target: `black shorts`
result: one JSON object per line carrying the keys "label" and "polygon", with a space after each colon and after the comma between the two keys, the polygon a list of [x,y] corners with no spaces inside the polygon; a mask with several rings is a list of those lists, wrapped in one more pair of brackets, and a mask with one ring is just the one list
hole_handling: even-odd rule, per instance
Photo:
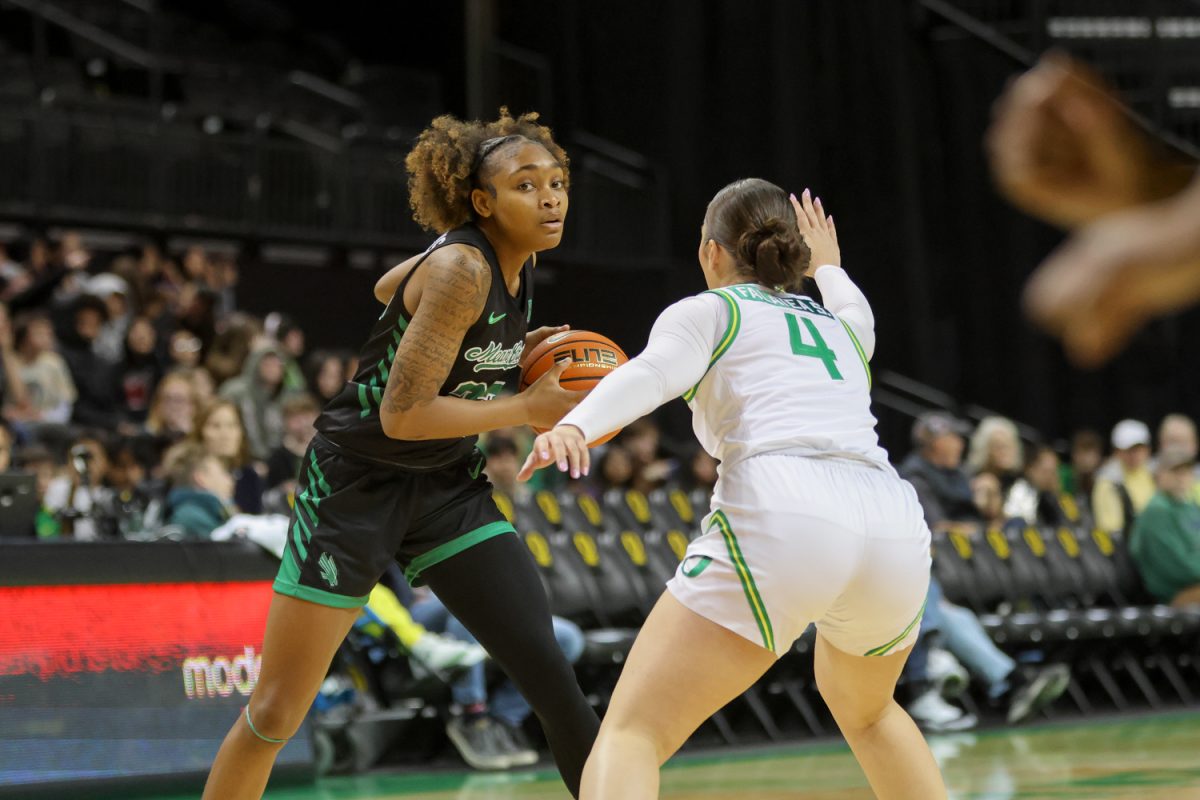
{"label": "black shorts", "polygon": [[470,459],[433,471],[415,472],[356,459],[334,449],[317,438],[304,456],[285,551],[273,589],[279,593],[333,607],[361,607],[392,560],[398,561],[410,583],[418,585],[423,571],[491,537],[516,532],[492,500],[492,486],[483,474],[484,456],[478,449]]}

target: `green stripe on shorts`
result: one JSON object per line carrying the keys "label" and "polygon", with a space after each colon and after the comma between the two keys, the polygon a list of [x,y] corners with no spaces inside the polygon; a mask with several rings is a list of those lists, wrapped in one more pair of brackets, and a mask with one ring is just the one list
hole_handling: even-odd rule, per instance
{"label": "green stripe on shorts", "polygon": [[724,512],[717,510],[712,517],[712,523],[717,525],[723,537],[731,560],[737,573],[753,615],[763,638],[764,648],[775,652],[775,644],[773,629],[765,604],[758,590],[749,567],[741,551],[740,546]]}
{"label": "green stripe on shorts", "polygon": [[420,575],[423,571],[464,551],[486,540],[505,533],[516,533],[515,528],[506,521],[496,521],[480,527],[442,544],[413,559],[405,572],[405,576],[409,583],[415,586]]}
{"label": "green stripe on shorts", "polygon": [[908,625],[901,634],[889,642],[866,652],[863,656],[881,656],[886,655],[909,635],[914,628],[919,624],[922,619],[926,604],[923,603],[915,618]]}

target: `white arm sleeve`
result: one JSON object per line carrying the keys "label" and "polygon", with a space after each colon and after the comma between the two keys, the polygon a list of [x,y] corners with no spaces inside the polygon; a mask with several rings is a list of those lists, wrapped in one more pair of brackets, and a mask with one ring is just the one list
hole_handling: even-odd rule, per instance
{"label": "white arm sleeve", "polygon": [[864,351],[868,360],[872,357],[875,343],[874,318],[869,303],[861,291],[854,283],[843,268],[833,265],[823,265],[816,270],[814,278],[821,292],[825,307],[845,322],[853,331]]}
{"label": "white arm sleeve", "polygon": [[669,400],[680,395],[704,378],[713,351],[726,323],[725,316],[728,312],[719,297],[705,294],[687,298],[672,305],[662,312],[652,329],[647,346],[643,352],[605,377],[580,404],[558,423],[580,427],[589,442],[644,416]]}

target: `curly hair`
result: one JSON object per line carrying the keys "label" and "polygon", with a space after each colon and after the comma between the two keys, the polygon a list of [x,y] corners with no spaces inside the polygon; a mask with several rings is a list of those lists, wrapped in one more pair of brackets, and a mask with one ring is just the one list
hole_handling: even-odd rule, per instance
{"label": "curly hair", "polygon": [[[464,121],[449,115],[438,116],[419,136],[414,147],[405,159],[410,199],[415,221],[425,229],[440,233],[456,228],[473,218],[474,214],[470,198],[481,163],[477,163],[481,144],[489,140],[507,137],[520,137],[543,146],[562,167],[565,181],[569,182],[569,161],[565,152],[554,140],[550,128],[536,123],[539,117],[535,111],[513,118],[506,107],[501,107],[498,119],[492,122]],[[484,156],[490,155],[495,150],[489,150]]]}

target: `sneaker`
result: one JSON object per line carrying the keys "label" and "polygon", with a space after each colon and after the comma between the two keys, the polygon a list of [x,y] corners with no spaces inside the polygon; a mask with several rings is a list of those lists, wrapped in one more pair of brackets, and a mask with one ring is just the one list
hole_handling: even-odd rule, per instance
{"label": "sneaker", "polygon": [[539,760],[539,753],[532,747],[524,733],[518,726],[512,726],[502,721],[498,721],[497,732],[501,737],[506,739],[511,749],[509,760],[511,767],[528,767],[537,764]]}
{"label": "sneaker", "polygon": [[1069,686],[1071,674],[1068,667],[1060,664],[1045,666],[1028,678],[1019,673],[1013,677],[1014,686],[1010,691],[1011,700],[1007,714],[1008,724],[1016,724],[1026,720],[1061,696]]}
{"label": "sneaker", "polygon": [[497,730],[502,728],[501,724],[486,714],[469,719],[465,717],[454,717],[447,725],[446,731],[449,738],[468,765],[479,770],[504,770],[510,767],[513,746],[508,738]]}
{"label": "sneaker", "polygon": [[487,653],[480,645],[455,639],[430,632],[426,632],[411,648],[411,655],[425,667],[434,671],[462,669],[476,665],[487,658]]}
{"label": "sneaker", "polygon": [[940,648],[934,647],[929,650],[928,659],[928,671],[929,679],[938,690],[943,698],[949,700],[960,696],[966,689],[970,680],[968,672],[958,660],[949,652]]}
{"label": "sneaker", "polygon": [[933,733],[962,731],[974,728],[977,724],[977,719],[971,714],[945,701],[936,688],[931,688],[920,695],[907,706],[906,710],[922,731]]}

